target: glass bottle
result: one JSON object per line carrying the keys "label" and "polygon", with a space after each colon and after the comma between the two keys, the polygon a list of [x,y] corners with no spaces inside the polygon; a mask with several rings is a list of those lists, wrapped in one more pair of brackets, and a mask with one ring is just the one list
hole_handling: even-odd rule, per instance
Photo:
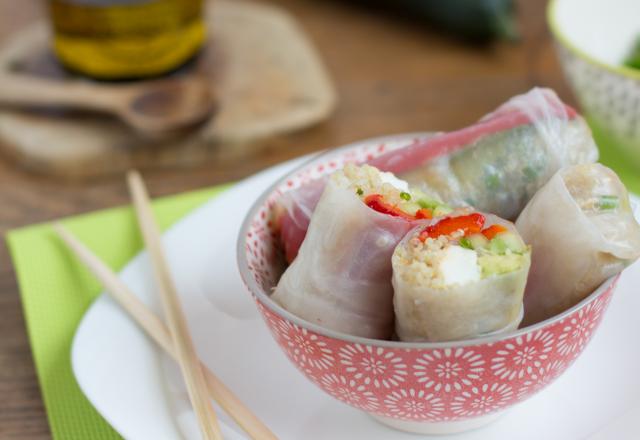
{"label": "glass bottle", "polygon": [[178,68],[195,55],[205,41],[205,26],[203,18],[203,0],[49,0],[54,36],[54,50],[60,61],[69,69],[94,78],[115,80],[154,77]]}

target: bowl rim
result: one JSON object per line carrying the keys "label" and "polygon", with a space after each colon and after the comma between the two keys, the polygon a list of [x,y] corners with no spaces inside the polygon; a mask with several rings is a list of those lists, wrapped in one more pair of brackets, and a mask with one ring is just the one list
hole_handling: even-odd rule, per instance
{"label": "bowl rim", "polygon": [[436,132],[413,132],[386,136],[369,138],[347,144],[337,148],[322,151],[314,155],[273,183],[253,202],[242,223],[236,243],[236,258],[239,272],[245,286],[252,295],[265,307],[278,316],[293,323],[299,327],[323,336],[345,342],[386,348],[403,349],[433,349],[454,348],[490,344],[522,336],[528,334],[557,323],[616,287],[620,274],[615,275],[607,279],[595,290],[580,302],[559,314],[545,320],[512,332],[464,340],[437,342],[407,342],[375,339],[356,336],[326,328],[302,319],[285,309],[274,301],[270,297],[257,283],[250,271],[246,251],[247,235],[254,219],[262,208],[266,201],[276,189],[286,183],[293,175],[317,162],[338,155],[346,150],[362,147],[369,144],[388,142],[427,136],[436,134]]}
{"label": "bowl rim", "polygon": [[546,16],[551,32],[556,39],[571,52],[578,57],[583,59],[588,62],[606,70],[635,80],[640,80],[640,70],[621,65],[614,65],[600,60],[592,56],[572,43],[571,39],[561,31],[561,27],[558,22],[556,14],[558,3],[564,0],[550,0],[547,6],[546,12]]}

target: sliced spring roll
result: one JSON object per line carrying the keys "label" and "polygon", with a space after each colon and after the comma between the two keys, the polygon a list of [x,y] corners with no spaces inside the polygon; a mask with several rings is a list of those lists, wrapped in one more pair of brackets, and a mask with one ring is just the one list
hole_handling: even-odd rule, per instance
{"label": "sliced spring roll", "polygon": [[397,179],[390,173],[382,173],[370,166],[349,165],[331,175],[311,219],[310,225],[297,257],[283,274],[272,296],[280,305],[297,316],[330,329],[357,336],[387,340],[393,333],[393,317],[391,274],[391,255],[396,245],[416,223],[451,211],[448,207],[420,192],[409,189],[406,183]]}
{"label": "sliced spring roll", "polygon": [[608,278],[618,273],[640,256],[640,227],[634,217],[626,189],[616,174],[610,169],[600,164],[586,164],[573,166],[560,171],[533,197],[518,218],[516,226],[524,239],[532,245],[534,249],[532,267],[525,295],[525,324],[531,324],[551,317],[580,302]]}
{"label": "sliced spring roll", "polygon": [[[552,90],[535,88],[528,93],[514,97],[475,124],[457,131],[441,134],[389,152],[367,162],[382,170],[392,172],[414,185],[424,186],[425,191],[437,194],[440,199],[453,206],[469,205],[481,211],[490,212],[507,219],[514,220],[530,198],[557,170],[568,165],[595,162],[599,155],[588,126],[576,111],[562,102]],[[311,215],[324,185],[324,181],[315,181],[307,186],[291,192],[284,198],[289,201],[286,212],[281,218],[281,237],[287,252],[288,261],[292,261],[303,238]]]}
{"label": "sliced spring roll", "polygon": [[513,224],[490,214],[473,212],[444,218],[426,227],[418,226],[407,235],[396,248],[392,257],[394,295],[395,325],[397,335],[401,341],[448,341],[474,338],[493,333],[516,330],[522,318],[522,306],[524,290],[531,259],[531,251],[518,234]]}

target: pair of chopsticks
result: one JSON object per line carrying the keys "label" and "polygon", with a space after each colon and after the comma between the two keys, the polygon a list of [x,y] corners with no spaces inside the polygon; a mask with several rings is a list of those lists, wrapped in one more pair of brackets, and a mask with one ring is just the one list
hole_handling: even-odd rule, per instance
{"label": "pair of chopsticks", "polygon": [[253,440],[278,439],[233,393],[228,387],[199,361],[187,326],[185,317],[163,252],[159,229],[153,215],[145,186],[139,173],[133,171],[128,174],[127,179],[139,226],[153,267],[156,284],[162,300],[163,309],[167,320],[167,326],[135,296],[113,271],[59,223],[52,225],[55,231],[77,257],[94,275],[111,295],[147,333],[162,348],[179,363],[187,388],[190,400],[198,420],[202,435],[205,440],[223,440],[216,415],[209,398],[212,397]]}

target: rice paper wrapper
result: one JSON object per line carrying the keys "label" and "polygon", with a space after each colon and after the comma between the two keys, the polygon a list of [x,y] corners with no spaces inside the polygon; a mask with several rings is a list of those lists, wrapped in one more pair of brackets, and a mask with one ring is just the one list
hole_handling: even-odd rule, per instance
{"label": "rice paper wrapper", "polygon": [[[516,330],[522,319],[523,296],[530,263],[530,251],[527,251],[523,266],[517,270],[506,274],[489,276],[479,281],[439,288],[407,282],[401,275],[402,270],[400,260],[394,255],[392,259],[394,292],[395,326],[398,338],[403,341],[426,341],[433,342],[469,339]],[[490,214],[484,214],[487,220],[485,225],[500,224],[517,234],[513,224]],[[410,232],[397,246],[406,246],[409,240],[418,235],[425,227],[420,225]]]}
{"label": "rice paper wrapper", "polygon": [[559,169],[568,165],[595,162],[598,158],[598,152],[590,131],[584,120],[572,109],[564,104],[552,90],[535,88],[528,93],[516,96],[477,123],[475,136],[469,136],[468,143],[465,147],[435,159],[418,168],[398,175],[414,185],[422,184],[434,189],[445,202],[459,206],[467,204],[508,219],[515,219],[534,194]]}
{"label": "rice paper wrapper", "polygon": [[311,218],[326,185],[328,181],[328,175],[326,177],[314,180],[292,191],[285,193],[280,200],[280,205],[285,211],[284,215],[280,215],[280,226],[281,240],[284,246],[285,258],[289,264],[294,260],[305,237]]}
{"label": "rice paper wrapper", "polygon": [[393,289],[391,283],[391,256],[396,245],[413,225],[403,219],[379,213],[367,207],[353,191],[340,186],[330,178],[311,219],[308,231],[296,258],[283,274],[272,296],[274,300],[287,310],[301,318],[329,329],[356,336],[379,339],[390,339],[393,332]]}
{"label": "rice paper wrapper", "polygon": [[[552,317],[573,306],[585,298],[607,279],[618,273],[640,256],[640,228],[633,215],[626,189],[614,172],[599,163],[574,167],[558,172],[533,198],[519,216],[516,226],[521,235],[533,248],[532,266],[525,294],[525,314],[524,323],[528,325]],[[619,210],[593,216],[585,214],[568,189],[565,180],[566,173],[572,173],[575,184],[584,186],[577,191],[595,191],[594,195],[611,194],[617,195],[620,201]]]}

